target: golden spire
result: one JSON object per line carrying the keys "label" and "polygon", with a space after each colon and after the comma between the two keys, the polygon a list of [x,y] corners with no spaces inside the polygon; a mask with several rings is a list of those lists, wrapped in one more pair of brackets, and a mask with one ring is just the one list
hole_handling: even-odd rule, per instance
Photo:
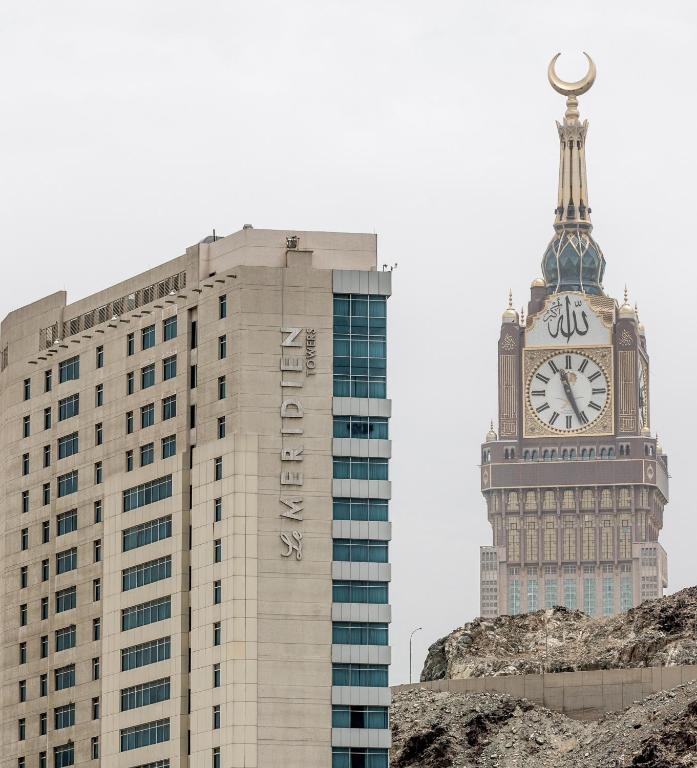
{"label": "golden spire", "polygon": [[587,121],[580,122],[577,97],[588,91],[595,81],[596,67],[590,56],[584,52],[589,64],[587,74],[580,80],[573,82],[562,81],[556,74],[555,65],[560,53],[554,56],[548,67],[548,79],[554,90],[567,97],[567,107],[562,124],[557,123],[560,140],[560,157],[558,203],[555,212],[555,229],[559,230],[570,225],[588,230],[592,229],[588,199],[585,154],[585,142],[588,125]]}
{"label": "golden spire", "polygon": [[506,309],[502,314],[502,321],[506,323],[513,323],[518,322],[518,313],[513,307],[512,291],[513,290],[509,289],[508,298],[508,305]]}
{"label": "golden spire", "polygon": [[619,311],[619,317],[625,317],[636,318],[635,312],[630,303],[629,304],[628,291],[626,284],[625,283],[624,294],[624,303],[620,306]]}

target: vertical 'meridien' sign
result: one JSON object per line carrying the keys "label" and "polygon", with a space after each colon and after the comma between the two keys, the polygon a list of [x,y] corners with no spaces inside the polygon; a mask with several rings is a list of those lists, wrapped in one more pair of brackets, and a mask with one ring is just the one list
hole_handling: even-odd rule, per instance
{"label": "vertical 'meridien' sign", "polygon": [[[304,386],[305,376],[314,374],[316,369],[316,330],[296,327],[282,327],[281,354],[280,364],[281,374],[281,386],[283,394],[280,412],[282,443],[280,456],[281,462],[280,487],[280,516],[292,522],[296,526],[289,530],[282,530],[279,535],[285,550],[280,553],[283,558],[295,555],[296,560],[302,560],[303,552],[303,533],[299,524],[303,522],[304,497],[300,495],[304,480],[302,469],[303,453],[304,448],[302,443],[304,407],[300,397],[286,396],[287,390],[300,389]],[[304,348],[304,357],[289,350]],[[304,342],[298,338],[305,329]],[[290,488],[296,489],[293,493]]]}

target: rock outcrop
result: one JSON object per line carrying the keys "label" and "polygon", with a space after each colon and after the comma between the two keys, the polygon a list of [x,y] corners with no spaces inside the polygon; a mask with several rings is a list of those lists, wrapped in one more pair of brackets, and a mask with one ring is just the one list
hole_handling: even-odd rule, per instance
{"label": "rock outcrop", "polygon": [[417,689],[405,690],[395,693],[391,711],[393,742],[390,765],[395,768],[684,768],[697,766],[697,681],[652,696],[622,712],[607,715],[599,721],[584,724],[526,701],[499,694],[460,694]]}
{"label": "rock outcrop", "polygon": [[421,675],[421,681],[449,678],[453,679],[499,675],[672,665],[697,663],[697,587],[691,587],[664,598],[647,601],[623,614],[605,618],[592,618],[581,612],[560,607],[517,616],[504,616],[493,619],[479,618],[454,631],[431,646]]}

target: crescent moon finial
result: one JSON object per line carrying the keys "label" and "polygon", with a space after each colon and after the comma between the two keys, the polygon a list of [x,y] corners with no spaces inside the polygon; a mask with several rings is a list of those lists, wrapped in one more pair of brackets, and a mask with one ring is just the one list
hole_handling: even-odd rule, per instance
{"label": "crescent moon finial", "polygon": [[552,59],[548,67],[548,78],[551,85],[559,94],[569,97],[572,96],[576,97],[588,91],[594,83],[596,76],[596,67],[590,56],[585,52],[583,52],[588,61],[589,67],[585,76],[580,80],[573,82],[567,82],[558,77],[555,71],[555,64],[561,53],[557,53]]}

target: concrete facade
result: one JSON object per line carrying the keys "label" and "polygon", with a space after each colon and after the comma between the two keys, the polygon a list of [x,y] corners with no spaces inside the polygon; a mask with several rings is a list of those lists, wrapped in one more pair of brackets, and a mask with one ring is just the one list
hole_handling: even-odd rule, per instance
{"label": "concrete facade", "polygon": [[[380,417],[386,435],[390,404],[384,394],[348,398],[335,376],[335,303],[390,296],[391,274],[376,272],[376,238],[371,235],[245,229],[226,238],[203,240],[178,258],[68,306],[62,291],[11,313],[0,326],[0,392],[4,554],[2,570],[3,712],[3,766],[93,764],[166,768],[351,767],[369,754],[376,768],[387,765],[388,729],[372,727],[390,701],[386,678],[390,655],[387,643],[390,522],[386,520],[335,518],[335,495],[345,507],[391,496],[387,468],[392,443],[357,430],[338,438],[335,419]],[[380,461],[383,479],[337,478],[352,462]],[[382,585],[379,603],[334,601],[339,594],[369,593],[372,581]],[[56,592],[76,587],[74,606]],[[75,640],[57,636],[55,631],[75,627]],[[379,552],[380,562],[362,561],[365,552]],[[55,709],[75,704],[73,718]],[[352,351],[343,363],[358,370]]]}
{"label": "concrete facade", "polygon": [[680,666],[585,671],[439,680],[394,687],[393,692],[416,688],[457,693],[497,692],[528,699],[551,710],[561,712],[571,717],[586,720],[599,719],[604,713],[619,711],[648,696],[697,679],[697,665],[678,665]]}

